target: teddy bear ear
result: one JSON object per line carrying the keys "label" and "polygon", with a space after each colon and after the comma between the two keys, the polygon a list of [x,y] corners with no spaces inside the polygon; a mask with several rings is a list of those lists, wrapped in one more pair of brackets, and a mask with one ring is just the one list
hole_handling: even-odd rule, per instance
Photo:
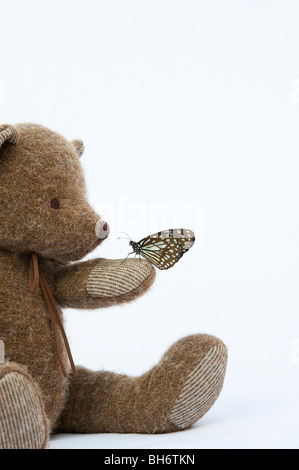
{"label": "teddy bear ear", "polygon": [[14,126],[6,124],[2,125],[0,125],[0,148],[5,142],[9,142],[13,144],[17,144],[18,142],[18,134],[17,130]]}
{"label": "teddy bear ear", "polygon": [[75,148],[78,155],[80,158],[83,155],[84,151],[84,145],[82,141],[80,140],[74,140],[71,142]]}

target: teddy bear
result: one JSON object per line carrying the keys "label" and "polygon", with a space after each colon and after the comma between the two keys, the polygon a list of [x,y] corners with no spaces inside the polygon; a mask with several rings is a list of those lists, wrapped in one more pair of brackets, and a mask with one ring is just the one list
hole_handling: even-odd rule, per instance
{"label": "teddy bear", "polygon": [[43,449],[48,447],[50,436],[56,433],[166,433],[188,429],[209,410],[218,398],[224,382],[227,360],[227,348],[221,340],[209,334],[192,334],[179,339],[164,354],[159,363],[138,377],[107,371],[94,371],[75,365],[63,324],[63,308],[98,309],[133,301],[148,291],[155,279],[155,269],[149,261],[137,259],[122,260],[105,258],[82,260],[109,236],[109,225],[89,205],[81,162],[84,146],[81,140],[69,141],[57,133],[38,124],[23,123],[14,125],[4,124],[0,128],[0,449]]}

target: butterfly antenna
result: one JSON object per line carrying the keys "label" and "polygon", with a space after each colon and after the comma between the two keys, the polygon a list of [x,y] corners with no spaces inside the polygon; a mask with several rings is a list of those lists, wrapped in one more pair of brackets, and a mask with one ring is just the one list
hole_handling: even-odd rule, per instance
{"label": "butterfly antenna", "polygon": [[132,241],[131,237],[125,232],[122,231],[121,233],[123,233],[128,237],[120,237],[122,236],[118,237],[118,239],[123,238],[124,239],[128,239]]}

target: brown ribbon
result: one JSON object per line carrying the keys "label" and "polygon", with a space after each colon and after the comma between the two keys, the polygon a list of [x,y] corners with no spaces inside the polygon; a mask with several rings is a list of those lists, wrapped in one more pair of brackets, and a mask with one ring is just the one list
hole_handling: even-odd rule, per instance
{"label": "brown ribbon", "polygon": [[30,258],[30,271],[29,282],[30,290],[32,293],[36,292],[39,286],[41,287],[44,297],[50,316],[55,339],[56,350],[62,371],[65,377],[68,375],[63,362],[62,355],[60,350],[58,333],[57,326],[59,327],[65,346],[71,367],[74,375],[77,375],[70,348],[64,328],[57,308],[56,303],[48,283],[45,277],[39,268],[37,255],[33,253]]}

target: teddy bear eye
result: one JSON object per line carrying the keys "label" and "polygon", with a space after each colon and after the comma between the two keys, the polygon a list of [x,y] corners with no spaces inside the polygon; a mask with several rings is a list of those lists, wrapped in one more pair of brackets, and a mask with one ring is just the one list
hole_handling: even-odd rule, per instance
{"label": "teddy bear eye", "polygon": [[52,208],[56,210],[60,208],[60,203],[58,199],[56,198],[55,198],[51,200],[50,203],[51,208]]}

